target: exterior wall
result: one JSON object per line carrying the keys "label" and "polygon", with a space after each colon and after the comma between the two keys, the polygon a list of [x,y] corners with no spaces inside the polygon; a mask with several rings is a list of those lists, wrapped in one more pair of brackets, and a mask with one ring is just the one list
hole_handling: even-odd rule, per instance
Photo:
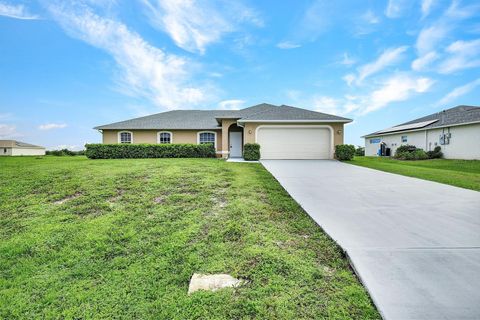
{"label": "exterior wall", "polygon": [[[245,123],[244,130],[244,143],[256,143],[256,130],[259,126],[264,125],[322,125],[324,126],[327,125],[333,128],[333,140],[334,146],[344,143],[344,123],[327,123],[329,122],[321,123],[274,123],[262,122],[264,123],[258,122],[260,123]],[[337,132],[340,130],[340,133]]]}
{"label": "exterior wall", "polygon": [[0,149],[0,156],[11,156],[12,154],[12,148],[10,147],[3,147],[1,148]]}
{"label": "exterior wall", "polygon": [[103,130],[103,144],[114,144],[118,143],[118,133],[122,131],[127,131],[132,132],[133,136],[132,137],[134,144],[139,144],[143,143],[156,144],[157,142],[157,133],[161,131],[167,131],[172,133],[172,142],[175,143],[198,144],[198,132],[207,131],[212,131],[217,133],[217,139],[216,143],[217,149],[217,153],[219,153],[223,150],[222,131],[218,130]]}
{"label": "exterior wall", "polygon": [[[445,158],[448,159],[480,159],[480,124],[472,124],[470,125],[454,126],[452,127],[401,133],[389,135],[380,136],[365,138],[365,155],[370,156],[376,156],[380,143],[371,144],[370,139],[378,138],[386,143],[388,147],[392,149],[392,156],[398,146],[402,145],[401,136],[407,136],[407,142],[402,144],[407,144],[414,145],[427,151],[433,150],[437,145],[441,147]],[[450,132],[451,136],[449,144],[445,145],[440,145],[440,136],[444,132]]]}
{"label": "exterior wall", "polygon": [[[365,156],[376,156],[380,146],[381,141],[386,143],[386,147],[391,149],[391,155],[393,156],[397,148],[402,145],[414,145],[419,148],[426,150],[426,146],[425,131],[417,131],[413,132],[408,132],[389,135],[370,137],[365,139]],[[407,142],[402,143],[401,136],[407,136]],[[380,139],[380,141],[376,143],[370,143],[370,139]]]}
{"label": "exterior wall", "polygon": [[45,155],[45,149],[41,148],[12,148],[11,151],[11,155],[14,156],[40,156]]}
{"label": "exterior wall", "polygon": [[[433,150],[437,144],[441,147],[445,158],[450,159],[464,159],[471,160],[475,159],[480,160],[480,124],[474,124],[470,125],[456,126],[447,128],[428,130],[427,137],[427,150]],[[450,132],[451,136],[449,144],[444,145],[440,145],[440,134]]]}
{"label": "exterior wall", "polygon": [[[173,143],[188,143],[197,144],[197,134],[201,131],[213,131],[217,133],[217,154],[227,159],[229,150],[229,136],[228,129],[231,125],[236,123],[237,119],[224,119],[222,122],[222,126],[221,130],[165,130],[171,132]],[[257,123],[246,123],[244,127],[244,134],[243,139],[244,143],[255,143],[256,139],[255,135],[257,127],[261,125],[320,125],[332,127],[334,145],[343,144],[344,138],[344,124],[342,123],[284,123],[274,123],[261,122]],[[133,144],[145,143],[149,143],[153,144],[157,143],[157,133],[163,130],[103,130],[102,135],[103,136],[102,140],[104,144],[114,144],[118,143],[118,133],[122,131],[128,131],[133,133]]]}

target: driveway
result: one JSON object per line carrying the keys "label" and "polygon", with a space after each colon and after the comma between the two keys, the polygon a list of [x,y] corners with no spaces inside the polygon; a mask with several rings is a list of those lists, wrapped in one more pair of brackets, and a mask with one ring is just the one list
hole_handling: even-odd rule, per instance
{"label": "driveway", "polygon": [[345,250],[358,274],[385,319],[480,319],[480,192],[468,190],[437,183],[326,160],[263,160],[263,164],[290,194],[323,229]]}

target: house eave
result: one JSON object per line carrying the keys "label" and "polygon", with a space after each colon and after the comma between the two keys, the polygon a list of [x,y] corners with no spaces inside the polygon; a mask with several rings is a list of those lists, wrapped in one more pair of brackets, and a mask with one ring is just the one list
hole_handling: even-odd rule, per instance
{"label": "house eave", "polygon": [[241,120],[241,119],[237,121],[240,123],[349,123],[353,121],[354,120],[349,119],[343,120]]}

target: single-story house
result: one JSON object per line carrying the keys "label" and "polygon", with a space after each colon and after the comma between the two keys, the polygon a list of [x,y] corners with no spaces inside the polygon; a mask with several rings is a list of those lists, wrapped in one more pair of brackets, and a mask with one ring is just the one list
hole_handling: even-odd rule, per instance
{"label": "single-story house", "polygon": [[365,156],[388,155],[394,155],[396,149],[401,145],[413,145],[426,151],[432,151],[436,146],[440,146],[445,158],[450,159],[480,159],[480,107],[463,105],[448,109],[386,129],[381,130],[364,136],[365,140]]}
{"label": "single-story house", "polygon": [[0,156],[34,156],[45,155],[45,147],[30,144],[14,140],[0,140]]}
{"label": "single-story house", "polygon": [[244,143],[258,143],[261,147],[261,159],[331,159],[334,155],[334,145],[343,144],[344,132],[344,124],[353,120],[345,118],[285,105],[277,106],[264,103],[239,110],[175,110],[95,127],[103,134],[103,144],[126,143],[191,143],[195,144],[214,143],[218,157],[228,158],[242,157]]}

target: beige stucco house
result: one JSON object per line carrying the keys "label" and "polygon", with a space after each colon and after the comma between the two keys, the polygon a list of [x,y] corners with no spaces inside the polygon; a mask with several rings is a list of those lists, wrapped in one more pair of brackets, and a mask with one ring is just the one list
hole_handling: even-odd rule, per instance
{"label": "beige stucco house", "polygon": [[331,159],[334,155],[334,145],[343,144],[344,132],[344,124],[353,120],[332,115],[284,105],[278,106],[264,103],[240,110],[175,110],[100,126],[94,128],[102,133],[104,144],[127,143],[191,143],[195,144],[206,143],[214,143],[218,157],[229,158],[242,157],[244,143],[258,143],[261,147],[261,159]]}
{"label": "beige stucco house", "polygon": [[14,140],[0,140],[0,156],[32,156],[45,155],[45,147],[30,144]]}

